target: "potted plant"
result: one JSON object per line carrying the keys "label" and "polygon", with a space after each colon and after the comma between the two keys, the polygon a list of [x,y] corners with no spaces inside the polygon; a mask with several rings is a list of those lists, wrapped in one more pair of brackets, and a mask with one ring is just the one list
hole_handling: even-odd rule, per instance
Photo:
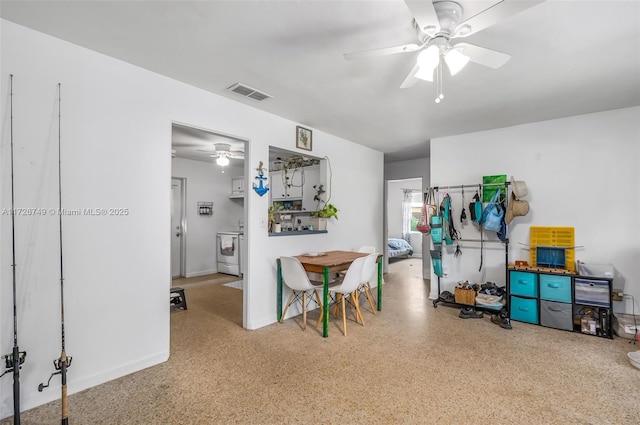
{"label": "potted plant", "polygon": [[325,192],[324,187],[321,183],[320,185],[314,185],[313,188],[316,189],[316,194],[313,199],[317,202],[317,211],[310,213],[310,222],[314,230],[326,230],[326,226],[328,219],[332,218],[339,219],[337,214],[338,210],[336,206],[328,202],[329,200],[323,202],[322,196]]}
{"label": "potted plant", "polygon": [[283,205],[279,202],[274,202],[268,209],[268,231],[270,232],[274,232],[275,230],[275,226],[277,219],[277,213],[283,209]]}

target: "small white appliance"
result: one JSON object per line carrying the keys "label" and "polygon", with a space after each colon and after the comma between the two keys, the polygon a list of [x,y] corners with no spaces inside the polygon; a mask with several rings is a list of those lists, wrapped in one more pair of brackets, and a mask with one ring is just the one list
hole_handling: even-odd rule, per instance
{"label": "small white appliance", "polygon": [[242,276],[241,251],[241,240],[239,231],[226,231],[217,233],[217,246],[216,250],[217,260],[217,268],[219,273],[222,273],[234,275],[241,277]]}

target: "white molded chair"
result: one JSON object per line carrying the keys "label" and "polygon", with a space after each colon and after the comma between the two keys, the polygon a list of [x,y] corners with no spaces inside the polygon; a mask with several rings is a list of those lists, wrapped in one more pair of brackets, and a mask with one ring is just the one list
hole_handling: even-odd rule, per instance
{"label": "white molded chair", "polygon": [[283,282],[291,289],[291,293],[281,317],[280,322],[284,320],[287,311],[292,302],[299,300],[302,302],[303,320],[302,328],[306,331],[306,321],[307,293],[314,293],[316,301],[320,309],[320,316],[317,321],[316,327],[320,324],[323,316],[322,302],[317,291],[318,287],[322,288],[322,283],[313,284],[298,259],[291,257],[280,257],[281,270]]}
{"label": "white molded chair", "polygon": [[362,277],[361,282],[358,288],[357,295],[358,297],[360,292],[364,293],[369,303],[371,310],[374,315],[376,314],[376,310],[374,305],[370,282],[373,280],[377,280],[377,274],[378,270],[377,263],[378,254],[374,252],[369,254],[365,259],[366,259],[363,266]]}
{"label": "white molded chair", "polygon": [[373,246],[360,246],[362,247],[358,248],[357,252],[366,253],[370,253],[368,254],[375,253],[375,247]]}
{"label": "white molded chair", "polygon": [[339,285],[334,287],[330,287],[329,290],[336,294],[336,302],[341,302],[342,308],[343,334],[347,336],[346,317],[346,303],[348,302],[352,304],[356,311],[356,322],[360,321],[364,326],[364,322],[357,301],[356,291],[361,282],[363,265],[367,258],[368,257],[360,257],[352,262],[350,266],[341,280]]}

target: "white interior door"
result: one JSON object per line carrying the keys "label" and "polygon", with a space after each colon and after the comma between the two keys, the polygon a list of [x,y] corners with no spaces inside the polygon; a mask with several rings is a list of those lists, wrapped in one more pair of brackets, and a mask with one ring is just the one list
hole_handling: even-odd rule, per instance
{"label": "white interior door", "polygon": [[184,196],[184,179],[172,178],[171,195],[171,226],[170,230],[171,244],[171,272],[172,278],[185,277],[183,266],[184,262],[184,228],[183,224],[184,206],[185,201]]}

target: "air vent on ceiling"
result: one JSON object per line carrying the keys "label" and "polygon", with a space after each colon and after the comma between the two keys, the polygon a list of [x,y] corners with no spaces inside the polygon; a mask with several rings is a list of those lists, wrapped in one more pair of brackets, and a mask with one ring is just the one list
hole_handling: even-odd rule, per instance
{"label": "air vent on ceiling", "polygon": [[270,95],[248,86],[244,85],[240,83],[237,83],[227,88],[231,91],[237,94],[257,100],[261,101],[274,97]]}

